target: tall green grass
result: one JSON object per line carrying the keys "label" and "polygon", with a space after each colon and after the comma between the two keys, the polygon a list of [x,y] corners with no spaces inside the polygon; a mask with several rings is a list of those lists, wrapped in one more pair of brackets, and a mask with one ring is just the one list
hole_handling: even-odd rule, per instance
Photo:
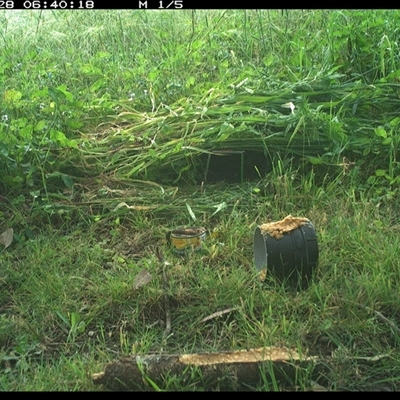
{"label": "tall green grass", "polygon": [[[157,170],[161,167],[170,180],[192,182],[198,168],[198,154],[222,147],[231,148],[246,146],[263,150],[270,154],[304,155],[311,163],[340,164],[344,155],[360,162],[368,155],[368,166],[376,159],[365,175],[370,176],[369,186],[383,185],[391,193],[397,184],[398,104],[396,36],[398,13],[384,10],[362,11],[294,10],[285,14],[277,10],[157,11],[100,11],[84,13],[60,10],[56,12],[27,11],[23,13],[3,13],[2,81],[3,111],[0,135],[2,139],[1,163],[5,172],[1,179],[5,190],[22,187],[70,186],[83,174],[97,174],[101,171],[117,171],[119,178],[136,178],[158,180]],[[295,105],[294,114],[287,108],[290,101]],[[18,145],[21,141],[29,147]]]}

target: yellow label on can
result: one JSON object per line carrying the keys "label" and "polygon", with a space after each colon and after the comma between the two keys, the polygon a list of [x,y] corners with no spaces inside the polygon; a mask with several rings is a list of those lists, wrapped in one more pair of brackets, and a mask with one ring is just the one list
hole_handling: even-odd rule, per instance
{"label": "yellow label on can", "polygon": [[201,243],[201,239],[199,236],[193,237],[183,237],[185,238],[171,236],[171,241],[174,247],[178,250],[182,250],[189,246],[196,247],[194,248],[200,247]]}

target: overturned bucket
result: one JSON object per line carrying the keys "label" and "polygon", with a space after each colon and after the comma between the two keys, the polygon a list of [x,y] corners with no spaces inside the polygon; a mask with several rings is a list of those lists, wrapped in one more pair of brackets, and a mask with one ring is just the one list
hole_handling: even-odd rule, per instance
{"label": "overturned bucket", "polygon": [[206,236],[206,229],[202,227],[190,227],[186,228],[178,228],[171,231],[167,233],[167,242],[172,245],[176,253],[183,253],[188,250],[200,250],[203,242]]}
{"label": "overturned bucket", "polygon": [[314,270],[317,265],[319,255],[317,237],[313,226],[310,221],[306,218],[293,217],[290,215],[280,221],[260,225],[255,229],[253,245],[254,245],[254,258],[255,266],[265,277],[265,273],[270,274],[282,282],[287,281],[299,288],[307,288],[312,278]]}

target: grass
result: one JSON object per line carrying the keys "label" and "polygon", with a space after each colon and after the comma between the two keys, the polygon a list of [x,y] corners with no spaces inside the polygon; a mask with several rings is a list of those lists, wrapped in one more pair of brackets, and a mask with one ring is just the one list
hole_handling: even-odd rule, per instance
{"label": "grass", "polygon": [[[29,390],[102,390],[91,381],[91,374],[103,370],[108,361],[130,354],[205,352],[282,345],[320,356],[321,364],[298,367],[295,373],[279,374],[269,365],[257,390],[311,390],[317,383],[330,390],[399,390],[399,353],[398,258],[399,237],[398,90],[397,11],[262,10],[156,11],[56,11],[1,12],[0,53],[0,233],[12,226],[15,241],[6,250],[0,245],[0,388],[6,391]],[[309,290],[297,292],[270,279],[261,284],[253,264],[252,238],[255,226],[290,215],[309,217],[316,229],[320,252],[319,264]],[[212,184],[205,181],[200,157],[219,149],[265,151],[269,166],[250,182]],[[167,231],[180,225],[204,225],[209,231],[202,251],[182,257],[174,253],[165,240]],[[209,390],[199,371],[193,370],[190,382],[170,374],[161,386],[148,382],[156,390]],[[144,268],[153,276],[150,282],[135,290],[135,278]],[[165,338],[166,293],[169,299],[172,333]],[[159,257],[160,251],[169,263],[164,281]],[[222,316],[201,322],[215,312],[233,309]],[[289,101],[297,105],[292,114]]]}
{"label": "grass", "polygon": [[[380,312],[397,324],[399,308],[396,295],[398,262],[394,249],[399,245],[398,232],[399,226],[391,209],[382,210],[366,201],[356,201],[344,193],[339,196],[327,193],[314,200],[314,193],[299,193],[300,197],[308,207],[288,205],[275,196],[259,197],[251,207],[239,210],[232,205],[219,218],[204,214],[201,223],[215,231],[207,240],[204,251],[184,259],[172,253],[165,241],[165,229],[184,221],[177,216],[172,221],[158,213],[132,217],[128,214],[117,224],[95,225],[86,230],[72,225],[58,231],[42,231],[35,239],[19,244],[2,253],[2,309],[0,334],[3,361],[2,386],[4,390],[63,390],[94,390],[89,374],[100,371],[105,363],[119,356],[155,352],[177,353],[237,349],[283,344],[326,356],[333,355],[328,362],[329,371],[322,381],[331,389],[360,390],[374,388],[397,388],[396,377],[398,373],[398,333],[377,318],[367,307]],[[252,232],[258,223],[286,215],[290,211],[297,215],[306,215],[314,222],[318,235],[321,256],[313,285],[306,291],[295,293],[271,281],[264,286],[258,281],[252,258]],[[171,264],[167,271],[173,335],[164,340],[165,309],[164,294],[159,261],[154,253],[158,246]],[[138,290],[133,289],[135,276],[144,267],[154,276],[151,282]],[[298,382],[280,382],[278,386],[305,389],[310,385],[311,371],[303,372]],[[212,313],[236,306],[236,311],[204,323],[199,322]],[[387,355],[382,361],[366,362],[356,357],[373,357]],[[240,189],[252,197],[251,186]],[[46,383],[37,378],[42,375],[47,376]],[[269,389],[271,382],[259,388]]]}

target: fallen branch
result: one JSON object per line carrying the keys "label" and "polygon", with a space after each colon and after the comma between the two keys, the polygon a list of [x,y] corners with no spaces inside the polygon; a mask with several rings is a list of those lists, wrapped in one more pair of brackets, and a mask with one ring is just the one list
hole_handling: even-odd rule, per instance
{"label": "fallen branch", "polygon": [[[189,384],[192,380],[201,385],[199,388],[208,389],[217,388],[221,390],[247,390],[262,383],[264,375],[270,373],[272,379],[284,379],[288,376],[296,374],[294,364],[298,366],[307,363],[317,361],[317,357],[301,357],[296,351],[283,347],[265,347],[256,349],[211,353],[176,355],[166,355],[162,354],[128,357],[109,363],[106,367],[104,372],[92,375],[93,383],[101,384],[113,390],[151,390],[156,384],[158,388],[163,388],[169,376],[179,376],[181,384]],[[151,388],[147,382],[152,382]]]}

